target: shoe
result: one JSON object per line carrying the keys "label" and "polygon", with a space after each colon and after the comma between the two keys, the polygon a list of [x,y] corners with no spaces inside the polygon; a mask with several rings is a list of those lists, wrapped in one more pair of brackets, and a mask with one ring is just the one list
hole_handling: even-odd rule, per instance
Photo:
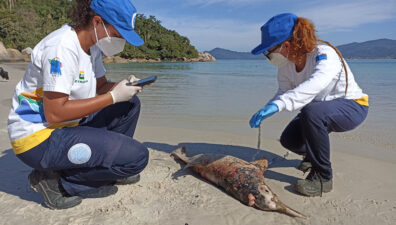
{"label": "shoe", "polygon": [[138,175],[135,175],[128,177],[116,180],[116,185],[123,185],[134,184],[140,181],[140,174],[136,174]]}
{"label": "shoe", "polygon": [[312,164],[311,163],[307,158],[308,157],[304,157],[300,164],[297,168],[299,170],[305,173],[312,168]]}
{"label": "shoe", "polygon": [[59,176],[56,172],[50,171],[43,171],[33,170],[28,177],[30,185],[34,191],[41,193],[44,198],[44,202],[47,207],[51,209],[64,209],[71,208],[78,205],[82,202],[82,198],[77,196],[68,196],[66,192],[63,188],[60,183]]}
{"label": "shoe", "polygon": [[297,192],[303,195],[312,197],[321,195],[322,197],[322,193],[326,193],[331,191],[332,189],[333,183],[331,178],[330,180],[322,178],[320,174],[315,171],[315,170],[311,169],[311,172],[310,172],[305,180],[299,180],[295,183],[294,188]]}
{"label": "shoe", "polygon": [[82,192],[77,195],[81,196],[83,198],[102,198],[110,196],[115,194],[118,192],[118,188],[116,186],[110,185],[105,185],[107,186],[102,186],[98,188],[93,189],[88,191]]}

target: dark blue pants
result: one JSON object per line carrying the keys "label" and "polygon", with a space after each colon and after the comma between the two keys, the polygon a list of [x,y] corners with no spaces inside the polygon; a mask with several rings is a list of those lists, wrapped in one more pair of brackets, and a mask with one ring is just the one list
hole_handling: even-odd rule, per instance
{"label": "dark blue pants", "polygon": [[148,152],[147,148],[133,138],[140,111],[140,100],[135,96],[128,102],[122,102],[107,107],[97,112],[82,120],[79,126],[56,129],[47,140],[34,148],[22,154],[17,155],[23,162],[32,167],[39,170],[53,170],[60,173],[62,185],[70,195],[74,195],[97,188],[104,185],[108,185],[113,183],[118,179],[138,174],[145,168],[148,162]]}
{"label": "dark blue pants", "polygon": [[336,99],[331,101],[315,102],[311,103],[303,108],[299,114],[292,120],[283,132],[280,139],[282,146],[300,155],[305,155],[312,164],[313,169],[321,175],[325,179],[332,179],[332,169],[330,159],[330,148],[329,133],[334,132],[342,132],[351,130],[355,128],[363,122],[367,116],[369,107],[363,106],[352,100],[342,99]]}

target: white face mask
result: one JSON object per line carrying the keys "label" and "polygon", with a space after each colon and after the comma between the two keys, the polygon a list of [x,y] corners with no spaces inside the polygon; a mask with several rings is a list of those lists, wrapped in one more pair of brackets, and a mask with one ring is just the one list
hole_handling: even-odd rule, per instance
{"label": "white face mask", "polygon": [[[270,63],[271,63],[279,68],[280,67],[282,67],[287,64],[289,60],[284,56],[280,53],[272,53],[268,55],[268,59]],[[283,46],[282,44],[280,51],[281,51]]]}
{"label": "white face mask", "polygon": [[125,46],[126,40],[121,38],[114,37],[110,37],[104,24],[102,20],[102,22],[103,26],[107,35],[108,36],[99,40],[98,39],[97,33],[96,31],[96,27],[94,27],[95,34],[97,42],[96,44],[107,57],[110,57],[123,51]]}

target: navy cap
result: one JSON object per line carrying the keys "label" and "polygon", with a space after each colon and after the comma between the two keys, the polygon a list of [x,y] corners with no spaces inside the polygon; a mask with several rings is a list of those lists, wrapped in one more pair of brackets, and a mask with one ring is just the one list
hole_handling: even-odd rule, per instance
{"label": "navy cap", "polygon": [[285,14],[280,14],[273,17],[266,23],[261,27],[262,37],[262,43],[250,52],[255,55],[260,54],[277,45],[278,44],[283,42],[292,37],[295,24],[297,21],[297,16],[293,14],[289,13],[283,13]]}
{"label": "navy cap", "polygon": [[135,46],[139,46],[145,43],[140,36],[134,30],[137,13],[136,9],[130,0],[92,0],[90,7],[91,9],[109,23],[116,28],[116,29],[122,36],[126,41]]}

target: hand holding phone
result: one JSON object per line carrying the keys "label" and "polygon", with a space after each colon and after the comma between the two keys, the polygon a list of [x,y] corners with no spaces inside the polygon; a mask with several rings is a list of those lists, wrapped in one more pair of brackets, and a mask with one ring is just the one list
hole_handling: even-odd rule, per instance
{"label": "hand holding phone", "polygon": [[125,79],[121,81],[108,93],[110,93],[113,99],[113,103],[122,102],[130,100],[132,97],[142,91],[142,87],[136,86],[128,86],[129,81],[126,79]]}
{"label": "hand holding phone", "polygon": [[152,76],[142,79],[139,80],[131,83],[127,83],[128,86],[138,86],[142,87],[146,85],[150,84],[156,81],[157,77],[158,76]]}

